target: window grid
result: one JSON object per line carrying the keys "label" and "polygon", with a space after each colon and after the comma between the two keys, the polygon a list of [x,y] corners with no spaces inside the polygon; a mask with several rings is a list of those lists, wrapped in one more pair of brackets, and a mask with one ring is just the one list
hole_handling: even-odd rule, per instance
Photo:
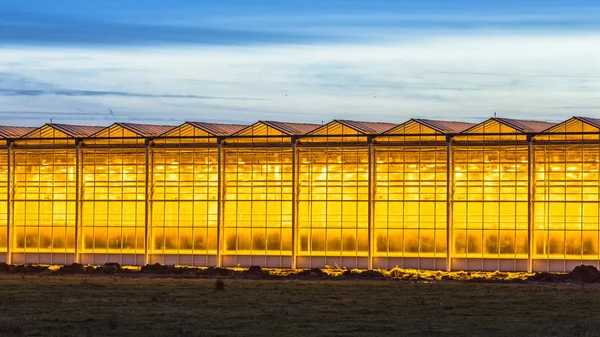
{"label": "window grid", "polygon": [[224,184],[225,188],[224,203],[224,254],[290,256],[292,249],[292,152],[290,143],[283,146],[255,147],[244,147],[230,146],[225,151],[225,163]]}
{"label": "window grid", "polygon": [[485,141],[480,145],[482,137],[476,138],[476,144],[469,144],[469,138],[467,135],[467,144],[454,146],[453,227],[454,257],[481,258],[527,258],[528,204],[528,170],[527,165],[528,152],[526,143],[522,143],[517,136],[503,136],[502,140],[511,142],[507,144]]}
{"label": "window grid", "polygon": [[375,152],[375,187],[374,210],[375,256],[402,257],[446,257],[446,147],[444,141],[437,145],[423,145],[419,142],[412,141],[398,144],[377,145]]}
{"label": "window grid", "polygon": [[105,148],[85,149],[82,154],[83,160],[82,177],[82,253],[144,254],[145,206],[145,163],[145,148],[127,148],[114,146]]}
{"label": "window grid", "polygon": [[570,145],[560,144],[561,140],[566,141],[565,136],[554,135],[549,137],[550,141],[559,141],[555,144],[535,145],[534,200],[534,257],[556,259],[587,259],[596,260],[600,258],[598,246],[600,233],[599,228],[600,201],[599,158],[598,145],[591,142],[584,142],[585,137],[581,136],[577,142],[570,136]]}
{"label": "window grid", "polygon": [[217,244],[218,202],[218,153],[216,148],[205,147],[196,149],[182,148],[163,148],[153,149],[152,155],[153,169],[153,186],[151,195],[152,223],[152,252],[164,254],[216,254]]}
{"label": "window grid", "polygon": [[319,256],[368,256],[368,211],[369,187],[368,149],[366,145],[344,144],[337,146],[327,146],[316,146],[299,148],[299,172],[298,179],[299,187],[298,236],[299,255],[306,256],[314,255]]}
{"label": "window grid", "polygon": [[[8,201],[9,177],[8,149],[0,150],[0,223],[8,223],[8,214],[9,205]],[[7,238],[6,236],[7,232],[4,228],[0,227],[0,252],[7,252]]]}
{"label": "window grid", "polygon": [[[13,252],[32,253],[73,253],[75,248],[76,183],[76,149],[56,148],[31,148],[25,147],[13,150],[14,158],[14,169],[13,173],[14,191],[13,201],[14,205],[12,219],[14,227],[13,236],[14,241]],[[61,140],[58,144],[65,144]],[[50,141],[44,140],[46,144]]]}

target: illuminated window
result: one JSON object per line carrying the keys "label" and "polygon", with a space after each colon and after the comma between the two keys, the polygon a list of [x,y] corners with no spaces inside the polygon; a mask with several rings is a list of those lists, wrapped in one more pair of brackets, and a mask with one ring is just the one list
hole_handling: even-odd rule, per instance
{"label": "illuminated window", "polygon": [[[375,138],[375,179],[374,218],[375,256],[400,257],[446,257],[446,216],[447,208],[446,199],[447,167],[446,163],[447,151],[445,132],[454,132],[461,131],[471,124],[446,122],[442,125],[435,125],[434,121],[422,120],[412,120],[387,132],[394,136],[383,136]],[[441,126],[453,128],[448,131]]]}
{"label": "illuminated window", "polygon": [[82,175],[82,217],[81,221],[82,233],[82,253],[144,254],[145,246],[146,155],[145,142],[147,132],[154,135],[169,130],[173,127],[148,126],[124,123],[116,123],[83,142],[82,153],[83,160]]}
{"label": "illuminated window", "polygon": [[[9,206],[8,201],[9,170],[8,157],[8,152],[7,147],[0,149],[0,223],[4,224],[8,224],[8,210]],[[0,229],[0,252],[7,252],[7,236],[6,238],[7,230],[3,225]]]}
{"label": "illuminated window", "polygon": [[314,129],[318,125],[274,122],[259,122],[237,133],[226,141],[224,148],[224,253],[243,255],[269,255],[288,256],[292,254],[293,172],[292,136]]}
{"label": "illuminated window", "polygon": [[600,124],[597,119],[583,118],[573,118],[550,129],[546,132],[534,137],[534,156],[535,160],[533,186],[534,190],[534,249],[533,253],[535,258],[566,259],[598,259],[600,196],[599,157],[600,141],[598,133]]}
{"label": "illuminated window", "polygon": [[313,137],[301,139],[298,149],[298,170],[299,196],[298,221],[299,255],[312,256],[367,256],[369,249],[368,233],[369,213],[369,153],[366,135],[381,133],[395,126],[394,124],[339,121],[333,121],[310,133]]}
{"label": "illuminated window", "polygon": [[230,134],[234,130],[239,130],[242,126],[187,122],[153,141],[152,156],[152,182],[151,205],[152,215],[151,238],[153,254],[216,254],[217,241],[219,182],[219,172],[217,136]]}
{"label": "illuminated window", "polygon": [[[9,213],[9,191],[10,193],[9,173],[11,169],[11,164],[15,163],[11,156],[9,164],[9,157],[8,142],[5,147],[0,147],[0,223],[6,224],[8,227]],[[0,126],[0,139],[4,139],[6,143],[10,138],[19,138],[35,130],[35,128],[23,127]],[[7,252],[7,228],[4,226],[0,226],[0,252]]]}
{"label": "illuminated window", "polygon": [[12,251],[30,253],[73,253],[75,249],[76,187],[77,174],[75,138],[89,135],[99,128],[82,126],[70,126],[58,124],[48,124],[31,132],[14,143],[13,157],[14,163],[14,207],[13,220],[14,228],[13,235],[14,241]]}
{"label": "illuminated window", "polygon": [[468,130],[463,134],[453,137],[453,171],[454,175],[453,198],[453,256],[472,258],[527,258],[528,243],[528,151],[526,133],[537,132],[553,124],[538,122],[529,123],[507,119],[493,118]]}

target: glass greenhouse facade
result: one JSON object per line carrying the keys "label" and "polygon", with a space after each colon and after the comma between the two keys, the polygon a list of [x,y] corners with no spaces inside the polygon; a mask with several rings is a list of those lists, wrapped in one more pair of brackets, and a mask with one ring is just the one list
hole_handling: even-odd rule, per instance
{"label": "glass greenhouse facade", "polygon": [[561,123],[492,118],[479,124],[415,119],[399,124],[336,120],[324,125],[262,121],[249,125],[187,122],[179,126],[116,123],[108,127],[47,124],[38,128],[0,126],[0,137],[5,140],[0,159],[0,262],[53,264],[118,262],[127,265],[154,263],[224,267],[260,265],[264,267],[301,268],[333,266],[356,268],[405,268],[455,270],[565,271],[583,263],[600,267],[600,119],[575,117]]}

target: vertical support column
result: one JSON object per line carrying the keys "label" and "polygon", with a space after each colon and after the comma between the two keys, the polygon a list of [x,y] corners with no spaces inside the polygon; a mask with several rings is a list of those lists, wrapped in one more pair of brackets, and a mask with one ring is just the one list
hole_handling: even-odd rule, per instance
{"label": "vertical support column", "polygon": [[6,260],[7,264],[11,264],[12,260],[12,241],[11,237],[12,233],[12,174],[11,146],[11,141],[7,139],[6,143],[7,153],[7,193],[6,197],[7,203],[7,226],[6,231],[7,235],[6,239],[7,255]]}
{"label": "vertical support column", "polygon": [[527,135],[527,145],[528,153],[527,157],[528,163],[527,162],[528,186],[528,260],[527,271],[531,273],[533,268],[532,259],[532,253],[534,248],[533,239],[533,235],[534,223],[533,219],[534,211],[534,207],[533,188],[534,184],[533,179],[535,178],[534,175],[533,164],[534,166],[533,149],[532,142],[533,140],[531,135]]}
{"label": "vertical support column", "polygon": [[297,155],[296,144],[297,140],[296,136],[291,138],[292,146],[292,247],[291,268],[296,270],[297,263],[298,241],[298,228],[297,213],[298,207],[297,202],[298,196],[297,171]]}
{"label": "vertical support column", "polygon": [[446,213],[446,246],[447,244],[446,253],[446,271],[452,271],[452,263],[453,227],[453,202],[452,204],[453,196],[453,176],[454,172],[453,168],[452,147],[452,136],[447,134],[446,139]]}
{"label": "vertical support column", "polygon": [[149,204],[150,200],[150,162],[150,140],[145,138],[145,198],[144,231],[144,265],[149,264],[149,252],[150,239],[149,231],[150,227],[149,220],[149,214],[150,208]]}
{"label": "vertical support column", "polygon": [[75,208],[75,222],[74,255],[74,263],[80,263],[80,248],[82,240],[81,239],[82,234],[81,227],[81,214],[82,210],[81,203],[81,197],[82,193],[81,184],[81,171],[82,163],[80,151],[80,146],[81,142],[78,138],[75,141],[75,160],[75,203],[76,201]]}
{"label": "vertical support column", "polygon": [[218,152],[217,160],[218,162],[218,196],[217,203],[218,201],[217,218],[217,236],[216,259],[216,263],[217,267],[221,267],[222,263],[221,250],[222,252],[222,244],[223,210],[224,201],[223,194],[224,189],[223,186],[223,161],[222,138],[217,138]]}
{"label": "vertical support column", "polygon": [[369,270],[373,269],[373,256],[374,246],[373,242],[374,232],[374,177],[374,164],[373,156],[374,158],[373,143],[373,137],[369,136],[368,139],[368,268]]}

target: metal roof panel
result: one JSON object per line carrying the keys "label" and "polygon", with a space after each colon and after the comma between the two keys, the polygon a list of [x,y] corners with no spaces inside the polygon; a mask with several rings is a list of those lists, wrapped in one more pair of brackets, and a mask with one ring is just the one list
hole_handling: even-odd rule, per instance
{"label": "metal roof panel", "polygon": [[54,123],[50,124],[45,124],[65,134],[70,137],[77,138],[83,138],[88,137],[97,132],[106,128],[102,126],[91,126],[79,125],[61,124],[57,124]]}
{"label": "metal roof panel", "polygon": [[367,135],[372,134],[382,134],[399,125],[394,123],[376,122],[355,121],[349,120],[334,120],[353,129],[359,132]]}
{"label": "metal roof panel", "polygon": [[200,122],[187,122],[187,123],[204,131],[212,135],[217,136],[227,136],[235,133],[248,126],[247,125],[229,124],[212,123]]}
{"label": "metal roof panel", "polygon": [[137,134],[142,137],[155,137],[167,132],[177,127],[170,125],[152,125],[148,124],[126,123],[114,123],[120,126]]}
{"label": "metal roof panel", "polygon": [[301,123],[282,122],[274,121],[261,121],[261,122],[282,132],[288,135],[303,135],[309,133],[321,126],[317,124]]}
{"label": "metal roof panel", "polygon": [[469,128],[474,126],[476,124],[466,122],[448,121],[435,120],[423,119],[412,119],[415,121],[431,128],[439,132],[444,133],[459,133]]}
{"label": "metal roof panel", "polygon": [[555,123],[547,122],[543,121],[523,120],[518,119],[498,118],[492,118],[492,119],[509,126],[521,132],[528,133],[536,133],[541,132],[557,124]]}
{"label": "metal roof panel", "polygon": [[0,137],[5,138],[19,138],[37,129],[38,128],[32,127],[10,126],[0,126]]}

